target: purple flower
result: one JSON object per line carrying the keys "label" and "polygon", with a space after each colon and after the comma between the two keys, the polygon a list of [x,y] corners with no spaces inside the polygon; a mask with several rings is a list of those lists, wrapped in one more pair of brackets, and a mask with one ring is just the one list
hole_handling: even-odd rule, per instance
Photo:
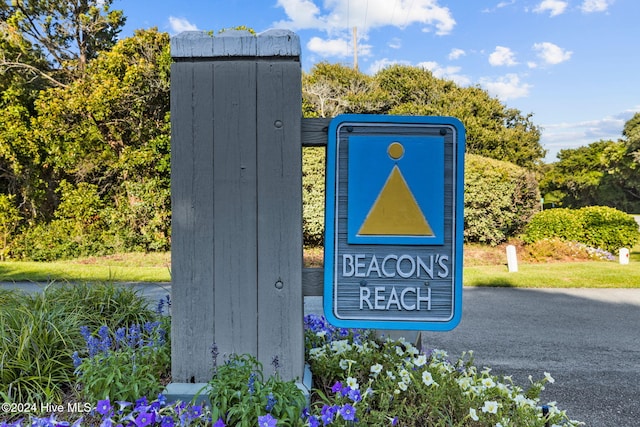
{"label": "purple flower", "polygon": [[342,391],[342,383],[339,381],[337,381],[333,386],[331,390],[333,393],[337,393]]}
{"label": "purple flower", "polygon": [[360,402],[362,399],[361,393],[359,389],[349,389],[348,393],[348,397],[355,403]]}
{"label": "purple flower", "polygon": [[310,416],[308,419],[310,427],[319,427],[319,420],[314,416]]}
{"label": "purple flower", "polygon": [[397,416],[395,417],[391,420],[391,424],[392,426],[396,426],[398,422],[398,418]]}
{"label": "purple flower", "polygon": [[269,393],[269,394],[267,397],[267,401],[266,406],[265,408],[267,412],[271,412],[271,411],[277,402],[277,401],[273,395],[273,393]]}
{"label": "purple flower", "polygon": [[276,427],[277,421],[271,414],[266,414],[266,415],[258,417],[258,426],[261,427]]}
{"label": "purple flower", "polygon": [[155,418],[155,417],[153,413],[145,412],[140,412],[136,418],[135,419],[135,425],[138,427],[145,427],[149,425],[154,422]]}
{"label": "purple flower", "polygon": [[97,404],[96,411],[103,416],[109,414],[112,408],[109,398],[104,400],[99,400]]}
{"label": "purple flower", "polygon": [[80,332],[81,334],[85,340],[86,341],[88,341],[91,336],[91,333],[88,327],[86,326],[81,326],[80,328]]}
{"label": "purple flower", "polygon": [[202,406],[193,406],[191,409],[191,416],[194,418],[200,417],[202,414]]}
{"label": "purple flower", "polygon": [[226,427],[226,425],[223,420],[224,419],[220,418],[213,424],[213,427]]}
{"label": "purple flower", "polygon": [[161,420],[160,425],[162,427],[173,427],[175,426],[175,422],[171,416],[163,416]]}
{"label": "purple flower", "polygon": [[339,413],[345,421],[353,421],[355,418],[356,409],[351,405],[350,404],[346,404],[341,408],[339,409]]}
{"label": "purple flower", "polygon": [[325,404],[322,409],[321,412],[321,419],[323,423],[325,426],[332,423],[335,414],[337,409],[337,407],[331,406]]}
{"label": "purple flower", "polygon": [[79,352],[75,351],[74,352],[72,355],[73,364],[76,369],[80,366],[82,362],[82,358],[80,358],[78,353]]}
{"label": "purple flower", "polygon": [[135,404],[134,411],[138,411],[145,412],[148,407],[148,400],[146,396],[144,396],[136,400]]}

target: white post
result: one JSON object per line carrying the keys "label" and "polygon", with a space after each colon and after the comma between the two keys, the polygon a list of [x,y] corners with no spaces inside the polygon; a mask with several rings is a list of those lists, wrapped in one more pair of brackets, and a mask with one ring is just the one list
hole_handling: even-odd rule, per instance
{"label": "white post", "polygon": [[629,260],[630,256],[629,249],[625,248],[621,248],[619,251],[619,262],[621,265],[625,265],[629,264]]}
{"label": "white post", "polygon": [[517,272],[518,270],[518,265],[516,253],[516,249],[514,245],[508,245],[506,249],[506,251],[508,267],[509,272]]}

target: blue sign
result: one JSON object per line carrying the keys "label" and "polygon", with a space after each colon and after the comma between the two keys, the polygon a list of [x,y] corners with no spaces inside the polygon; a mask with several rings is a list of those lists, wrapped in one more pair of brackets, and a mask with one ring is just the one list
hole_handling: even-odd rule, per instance
{"label": "blue sign", "polygon": [[325,232],[325,272],[324,307],[325,315],[332,324],[342,327],[412,330],[451,330],[458,324],[461,316],[462,286],[463,194],[464,160],[464,128],[458,119],[448,117],[341,115],[332,120],[329,130]]}

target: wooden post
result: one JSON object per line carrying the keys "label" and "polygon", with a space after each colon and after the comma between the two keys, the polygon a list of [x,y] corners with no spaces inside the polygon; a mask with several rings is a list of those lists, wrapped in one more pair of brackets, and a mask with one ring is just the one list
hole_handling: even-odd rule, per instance
{"label": "wooden post", "polygon": [[242,31],[230,31],[214,36],[204,32],[184,32],[172,38],[171,100],[172,140],[172,379],[174,383],[199,383],[209,381],[213,371],[212,345],[217,346],[219,364],[225,355],[247,353],[254,355],[264,366],[266,375],[273,372],[272,361],[277,358],[280,375],[285,379],[302,378],[304,367],[302,274],[301,107],[300,43],[297,34],[284,30],[271,30],[257,35]]}

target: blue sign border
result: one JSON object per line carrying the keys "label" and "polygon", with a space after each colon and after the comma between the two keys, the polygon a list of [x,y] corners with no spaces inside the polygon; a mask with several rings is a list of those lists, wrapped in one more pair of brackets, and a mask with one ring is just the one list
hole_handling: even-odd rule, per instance
{"label": "blue sign border", "polygon": [[[465,128],[458,118],[434,116],[400,116],[344,114],[333,118],[328,129],[328,140],[326,170],[325,219],[324,276],[324,313],[327,320],[333,325],[338,327],[405,330],[448,331],[453,329],[459,324],[462,314],[463,229],[464,183]],[[334,314],[334,278],[337,218],[335,217],[337,189],[336,175],[338,139],[339,127],[349,124],[356,125],[360,124],[375,125],[396,124],[442,126],[450,126],[456,129],[455,152],[456,166],[454,180],[455,201],[454,236],[452,244],[455,252],[453,287],[453,312],[451,317],[445,321],[414,321],[339,319]]]}

